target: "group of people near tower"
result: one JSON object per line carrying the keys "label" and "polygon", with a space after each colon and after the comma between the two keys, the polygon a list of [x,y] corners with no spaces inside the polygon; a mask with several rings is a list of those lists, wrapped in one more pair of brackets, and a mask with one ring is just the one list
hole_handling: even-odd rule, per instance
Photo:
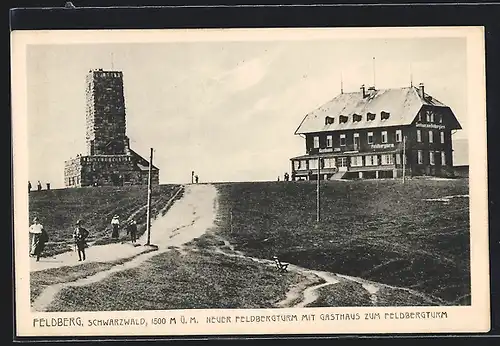
{"label": "group of people near tower", "polygon": [[[45,246],[49,239],[49,235],[47,231],[41,223],[38,217],[33,217],[33,223],[29,226],[30,244],[30,257],[35,257],[38,262],[45,248]],[[83,220],[80,219],[76,221],[72,234],[72,239],[74,243],[74,248],[78,255],[78,261],[86,261],[86,256],[85,249],[88,247],[87,240],[90,234],[89,230],[85,229]],[[130,237],[131,242],[135,244],[137,240],[137,224],[136,220],[132,218],[126,225],[127,233]],[[111,227],[112,231],[111,236],[115,240],[119,239],[120,223],[119,216],[115,215],[111,221]]]}

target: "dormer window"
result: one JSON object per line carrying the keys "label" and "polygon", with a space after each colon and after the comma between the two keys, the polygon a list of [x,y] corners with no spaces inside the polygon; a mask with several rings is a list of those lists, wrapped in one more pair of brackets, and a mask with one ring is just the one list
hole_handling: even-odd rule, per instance
{"label": "dormer window", "polygon": [[346,116],[340,115],[339,118],[339,122],[342,123],[346,123],[348,121],[348,117]]}
{"label": "dormer window", "polygon": [[381,114],[381,120],[384,120],[389,119],[390,113],[388,112],[382,111]]}
{"label": "dormer window", "polygon": [[358,122],[362,120],[362,116],[358,114],[353,114],[353,122]]}
{"label": "dormer window", "polygon": [[377,114],[373,113],[368,112],[367,115],[367,119],[368,121],[372,121],[375,120],[376,115]]}
{"label": "dormer window", "polygon": [[325,125],[329,125],[334,123],[334,118],[332,117],[326,116],[325,119]]}

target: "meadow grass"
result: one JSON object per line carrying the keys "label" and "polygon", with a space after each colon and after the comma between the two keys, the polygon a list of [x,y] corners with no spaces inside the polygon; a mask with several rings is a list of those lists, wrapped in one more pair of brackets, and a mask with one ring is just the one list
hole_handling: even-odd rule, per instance
{"label": "meadow grass", "polygon": [[[236,249],[255,257],[268,258],[277,255],[284,261],[308,268],[355,276],[391,285],[410,288],[459,304],[470,304],[469,215],[469,199],[461,195],[468,195],[468,180],[429,180],[411,179],[404,184],[399,180],[324,181],[320,186],[320,222],[316,222],[316,184],[309,182],[285,182],[218,184],[220,215],[217,221],[219,234],[230,241]],[[448,202],[427,200],[453,195],[462,197],[451,198]]]}
{"label": "meadow grass", "polygon": [[48,307],[48,311],[111,311],[134,310],[194,309],[215,308],[271,308],[278,301],[284,298],[290,286],[300,281],[300,277],[294,273],[277,274],[274,268],[257,264],[248,259],[234,258],[211,252],[180,252],[175,250],[156,255],[139,267],[118,272],[105,279],[87,286],[64,288],[53,303]]}
{"label": "meadow grass", "polygon": [[[29,211],[30,223],[34,216],[38,216],[41,222],[49,234],[49,241],[46,245],[42,257],[52,256],[64,252],[72,250],[73,243],[72,236],[76,220],[80,219],[84,221],[84,225],[90,232],[88,242],[99,245],[115,242],[120,242],[126,239],[127,235],[125,229],[120,230],[120,239],[111,239],[110,219],[115,215],[119,215],[123,222],[138,209],[145,206],[147,202],[147,186],[130,186],[128,187],[90,187],[33,191],[29,195]],[[152,217],[156,217],[161,210],[178,189],[179,185],[166,185],[153,186],[151,210]],[[145,231],[146,211],[144,207],[137,215],[138,229],[138,237]],[[181,197],[182,193],[177,198]]]}

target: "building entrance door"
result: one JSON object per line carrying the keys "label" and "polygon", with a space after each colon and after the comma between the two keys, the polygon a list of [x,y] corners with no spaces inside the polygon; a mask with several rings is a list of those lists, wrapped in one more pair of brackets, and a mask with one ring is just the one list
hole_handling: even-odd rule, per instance
{"label": "building entrance door", "polygon": [[123,186],[123,179],[121,175],[116,173],[115,173],[111,175],[111,179],[113,186]]}

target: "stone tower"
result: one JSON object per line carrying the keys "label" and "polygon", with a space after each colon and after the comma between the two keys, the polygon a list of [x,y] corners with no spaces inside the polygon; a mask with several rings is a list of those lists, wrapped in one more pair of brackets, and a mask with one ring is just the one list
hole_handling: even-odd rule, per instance
{"label": "stone tower", "polygon": [[[64,179],[66,187],[107,186],[147,185],[149,174],[149,161],[130,148],[129,139],[126,134],[126,118],[123,76],[122,71],[105,71],[99,69],[90,70],[86,76],[86,155],[80,155],[65,161]],[[159,185],[159,169],[153,165],[151,168],[153,185]]]}
{"label": "stone tower", "polygon": [[115,71],[106,71],[101,70],[90,70],[86,77],[86,133],[87,155],[123,155],[129,153],[129,141],[126,135],[126,124],[125,103],[123,83],[123,73]]}

